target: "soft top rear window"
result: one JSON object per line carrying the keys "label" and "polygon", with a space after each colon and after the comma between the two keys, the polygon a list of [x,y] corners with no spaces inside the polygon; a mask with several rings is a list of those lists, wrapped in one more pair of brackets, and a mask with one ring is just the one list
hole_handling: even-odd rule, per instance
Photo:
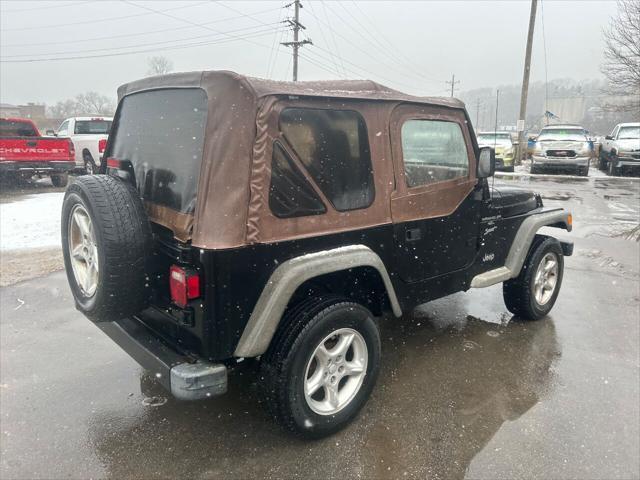
{"label": "soft top rear window", "polygon": [[185,213],[192,213],[195,208],[198,181],[203,151],[204,134],[207,112],[207,97],[205,92],[197,87],[187,89],[163,89],[130,94],[121,101],[111,134],[109,156],[124,162],[130,162],[133,168],[137,187],[143,199]]}

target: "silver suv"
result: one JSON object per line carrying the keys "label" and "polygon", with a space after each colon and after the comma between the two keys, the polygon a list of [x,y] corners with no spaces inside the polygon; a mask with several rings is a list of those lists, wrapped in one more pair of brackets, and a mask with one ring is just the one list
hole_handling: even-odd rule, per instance
{"label": "silver suv", "polygon": [[593,143],[588,139],[586,130],[582,127],[577,125],[551,125],[543,128],[538,137],[532,154],[531,173],[539,173],[550,170],[573,170],[582,176],[587,176],[591,160],[594,155]]}

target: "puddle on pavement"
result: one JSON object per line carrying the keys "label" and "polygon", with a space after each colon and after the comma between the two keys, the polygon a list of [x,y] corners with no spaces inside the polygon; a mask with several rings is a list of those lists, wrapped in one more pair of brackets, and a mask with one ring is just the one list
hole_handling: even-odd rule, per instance
{"label": "puddle on pavement", "polygon": [[[140,414],[121,419],[121,411],[103,411],[92,423],[90,430],[91,443],[112,478],[122,478],[134,472],[141,476],[242,478],[272,476],[283,478],[317,476],[318,472],[340,471],[344,477],[379,478],[408,477],[461,478],[475,455],[483,449],[505,422],[517,419],[544,398],[554,386],[554,363],[561,355],[553,320],[526,323],[511,320],[506,323],[488,323],[467,314],[468,306],[461,296],[442,300],[401,320],[390,318],[381,320],[384,366],[371,399],[360,416],[345,430],[329,438],[310,443],[291,437],[274,424],[259,403],[264,400],[257,387],[258,375],[255,362],[244,362],[230,376],[229,394],[203,402],[180,402],[170,397],[160,408],[145,408]],[[143,391],[153,395],[153,377],[142,373]]]}

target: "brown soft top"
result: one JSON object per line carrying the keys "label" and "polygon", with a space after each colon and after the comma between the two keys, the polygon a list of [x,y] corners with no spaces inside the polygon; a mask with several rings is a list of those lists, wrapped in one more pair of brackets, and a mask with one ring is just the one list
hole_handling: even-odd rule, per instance
{"label": "brown soft top", "polygon": [[[233,80],[237,84],[237,88],[245,88],[257,99],[272,95],[294,95],[312,97],[347,98],[369,100],[383,100],[422,103],[432,105],[438,105],[456,108],[464,108],[464,103],[457,99],[448,97],[423,97],[406,94],[370,80],[347,80],[301,81],[295,82],[271,80],[241,75],[231,71],[204,71],[194,72],[175,73],[159,76],[149,77],[122,85],[118,89],[118,95],[119,99],[128,94],[139,91],[160,88],[183,87],[201,87],[210,95],[224,95],[221,82],[222,78]],[[224,82],[224,87],[228,88],[229,82]]]}
{"label": "brown soft top", "polygon": [[[202,71],[170,74],[146,78],[125,84],[118,88],[119,101],[127,95],[142,91],[171,88],[202,88],[208,96],[208,111],[195,214],[180,213],[163,206],[147,203],[147,210],[152,221],[171,229],[180,241],[191,241],[194,246],[214,249],[233,248],[260,241],[260,225],[255,219],[267,203],[268,184],[264,172],[268,167],[272,136],[268,121],[279,98],[309,100],[315,98],[359,100],[367,103],[388,102],[392,104],[409,103],[444,107],[464,111],[464,103],[454,98],[411,96],[369,80],[302,81],[298,82],[275,81],[245,76],[229,71]],[[375,167],[376,159],[372,158]]]}

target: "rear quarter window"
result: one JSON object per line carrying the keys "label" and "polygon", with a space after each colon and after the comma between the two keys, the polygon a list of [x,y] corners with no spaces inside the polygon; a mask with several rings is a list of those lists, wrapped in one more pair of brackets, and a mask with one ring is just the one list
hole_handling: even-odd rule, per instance
{"label": "rear quarter window", "polygon": [[162,89],[131,94],[123,98],[119,107],[112,134],[109,156],[124,162],[130,162],[134,172],[136,185],[141,195],[146,200],[185,213],[192,213],[195,209],[198,180],[203,152],[204,132],[207,113],[207,94],[200,88],[191,89]]}
{"label": "rear quarter window", "polygon": [[302,164],[318,187],[337,211],[346,211],[365,208],[371,205],[375,195],[370,151],[365,121],[358,112],[347,110],[332,110],[305,108],[287,108],[280,114],[280,128]]}

